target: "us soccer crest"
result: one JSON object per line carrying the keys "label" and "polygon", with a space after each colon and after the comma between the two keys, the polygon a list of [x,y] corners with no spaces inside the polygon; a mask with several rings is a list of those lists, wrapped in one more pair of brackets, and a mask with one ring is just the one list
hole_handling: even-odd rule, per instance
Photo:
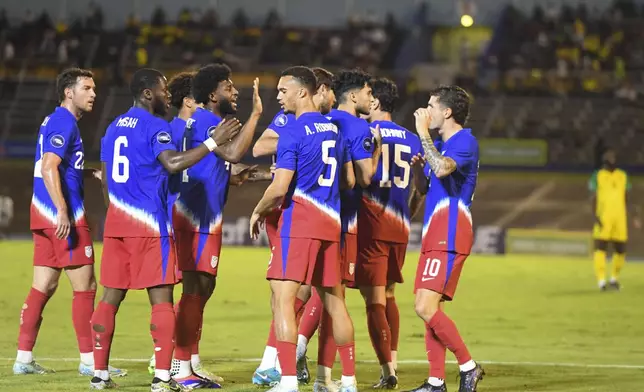
{"label": "us soccer crest", "polygon": [[212,256],[211,261],[211,266],[213,269],[217,267],[218,263],[218,257],[216,256]]}
{"label": "us soccer crest", "polygon": [[85,254],[87,258],[91,258],[93,253],[93,249],[92,246],[86,246],[85,249]]}

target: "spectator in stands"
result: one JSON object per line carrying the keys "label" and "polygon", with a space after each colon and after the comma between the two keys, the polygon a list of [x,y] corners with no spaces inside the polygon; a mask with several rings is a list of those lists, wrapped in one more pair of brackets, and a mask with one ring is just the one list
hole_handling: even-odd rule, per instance
{"label": "spectator in stands", "polygon": [[166,16],[165,12],[162,7],[157,7],[154,12],[151,19],[151,25],[154,27],[162,27],[166,25]]}
{"label": "spectator in stands", "polygon": [[10,26],[8,18],[6,11],[4,8],[0,10],[0,31],[4,31],[4,30],[9,28]]}
{"label": "spectator in stands", "polygon": [[3,239],[7,237],[9,233],[9,228],[13,219],[14,215],[14,204],[13,200],[10,195],[9,188],[5,186],[0,192],[0,239]]}

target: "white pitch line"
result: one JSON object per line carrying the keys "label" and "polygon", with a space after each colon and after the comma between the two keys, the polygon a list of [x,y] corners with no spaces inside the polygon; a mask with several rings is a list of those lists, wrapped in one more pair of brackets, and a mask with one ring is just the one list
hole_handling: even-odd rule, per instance
{"label": "white pitch line", "polygon": [[[488,361],[482,360],[477,362],[484,364],[504,366],[526,366],[549,367],[591,368],[620,369],[629,369],[644,370],[644,365],[601,364],[587,364],[579,363],[557,362],[505,361]],[[211,361],[218,362],[260,362],[262,358],[216,358]],[[111,358],[110,361],[117,362],[147,363],[151,358]],[[42,361],[75,362],[80,360],[78,357],[70,358],[60,358],[40,357],[35,359]],[[399,360],[397,364],[426,364],[428,360],[424,359],[412,360]],[[369,364],[376,364],[377,360],[361,360],[356,363]],[[0,361],[14,361],[16,358],[3,357]],[[457,364],[457,361],[445,361],[449,364]],[[211,359],[207,359],[209,362]]]}

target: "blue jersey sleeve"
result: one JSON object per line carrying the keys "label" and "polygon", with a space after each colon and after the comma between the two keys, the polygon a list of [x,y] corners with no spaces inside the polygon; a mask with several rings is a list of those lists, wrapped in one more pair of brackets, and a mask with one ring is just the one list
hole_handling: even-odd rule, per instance
{"label": "blue jersey sleeve", "polygon": [[152,150],[155,158],[162,152],[167,150],[171,150],[176,151],[176,146],[172,143],[171,130],[169,124],[165,121],[159,119],[159,121],[155,121],[148,125],[148,131],[149,138]]}
{"label": "blue jersey sleeve", "polygon": [[46,133],[43,138],[43,154],[48,153],[54,153],[62,159],[64,159],[70,144],[74,142],[77,136],[77,128],[71,121],[67,121],[56,119],[50,119],[50,120],[46,127]]}
{"label": "blue jersey sleeve", "polygon": [[106,137],[104,136],[105,137],[101,138],[100,157],[100,161],[103,162],[107,162],[108,157],[107,152],[105,145],[105,143]]}
{"label": "blue jersey sleeve", "polygon": [[285,135],[280,137],[278,141],[277,152],[277,156],[276,169],[286,169],[290,170],[295,171],[297,166],[297,160],[299,148],[298,142],[294,136],[290,135]]}
{"label": "blue jersey sleeve", "polygon": [[349,134],[349,138],[347,141],[350,154],[352,161],[358,161],[372,157],[374,149],[373,138],[368,123],[365,121],[359,123]]}
{"label": "blue jersey sleeve", "polygon": [[451,147],[445,151],[444,156],[451,158],[456,162],[457,170],[462,173],[464,168],[470,167],[476,164],[476,146],[469,140],[467,140],[463,143],[459,143]]}
{"label": "blue jersey sleeve", "polygon": [[290,120],[288,115],[284,114],[281,110],[273,119],[271,123],[268,128],[274,131],[279,134],[280,134],[283,129],[288,125],[289,121]]}

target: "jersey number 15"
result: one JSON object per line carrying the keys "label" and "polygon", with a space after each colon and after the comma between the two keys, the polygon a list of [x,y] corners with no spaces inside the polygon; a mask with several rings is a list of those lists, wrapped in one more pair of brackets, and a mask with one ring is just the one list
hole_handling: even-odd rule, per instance
{"label": "jersey number 15", "polygon": [[[410,164],[402,158],[402,153],[411,154],[411,149],[409,146],[400,144],[393,144],[394,154],[394,162],[396,166],[402,170],[402,176],[393,175],[394,184],[399,188],[405,189],[409,186],[410,172]],[[392,184],[390,177],[390,165],[390,144],[383,144],[381,153],[382,171],[380,186],[382,188],[391,188]]]}

